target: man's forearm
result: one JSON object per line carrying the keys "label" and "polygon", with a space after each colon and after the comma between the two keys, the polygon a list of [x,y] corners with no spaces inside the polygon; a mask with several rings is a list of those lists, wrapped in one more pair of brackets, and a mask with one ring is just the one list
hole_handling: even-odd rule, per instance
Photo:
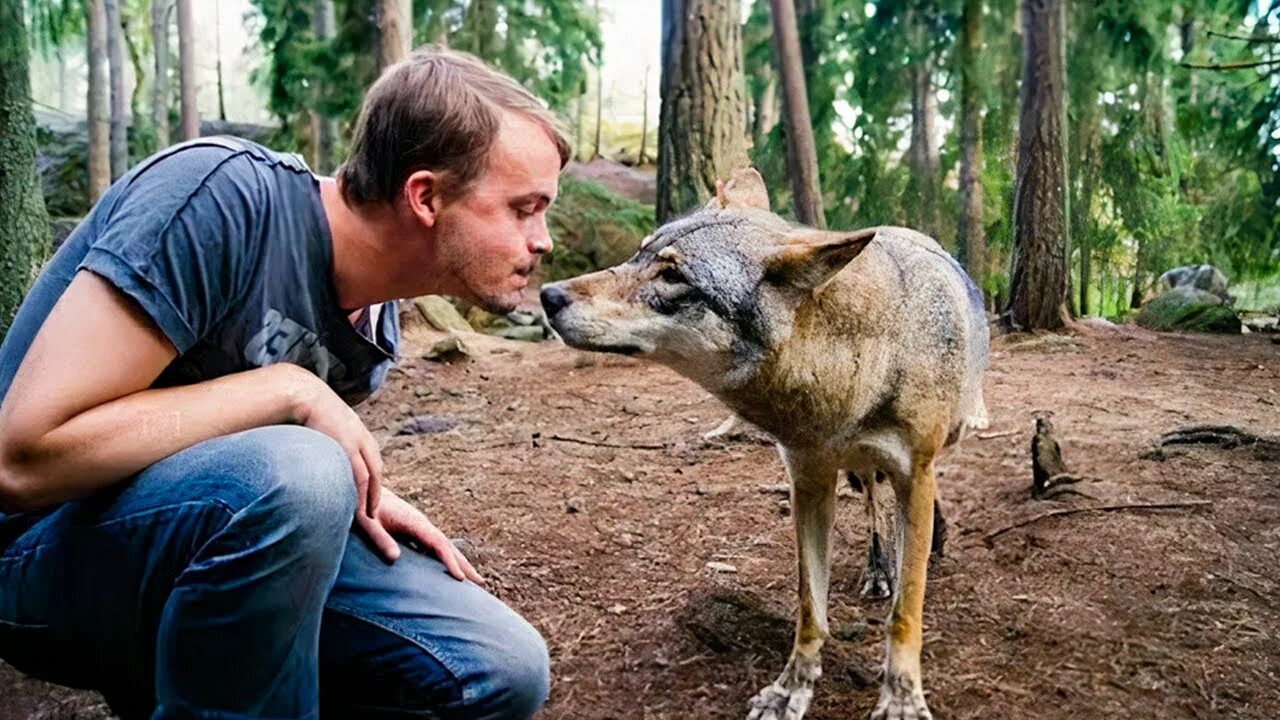
{"label": "man's forearm", "polygon": [[0,483],[5,491],[0,496],[9,511],[35,509],[83,496],[131,476],[158,461],[204,440],[257,427],[296,421],[309,394],[320,381],[295,365],[274,365],[186,386],[141,391],[84,411],[36,439],[23,442],[0,442]]}

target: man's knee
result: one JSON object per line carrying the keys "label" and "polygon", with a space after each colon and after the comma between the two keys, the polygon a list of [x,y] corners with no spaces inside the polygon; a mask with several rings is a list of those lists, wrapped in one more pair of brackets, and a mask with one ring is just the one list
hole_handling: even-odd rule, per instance
{"label": "man's knee", "polygon": [[480,670],[483,677],[479,683],[475,706],[481,717],[505,718],[529,718],[547,701],[550,685],[550,667],[548,651],[545,642],[539,633],[525,621],[519,620],[518,630],[509,631],[504,638],[505,652],[490,658],[488,665]]}

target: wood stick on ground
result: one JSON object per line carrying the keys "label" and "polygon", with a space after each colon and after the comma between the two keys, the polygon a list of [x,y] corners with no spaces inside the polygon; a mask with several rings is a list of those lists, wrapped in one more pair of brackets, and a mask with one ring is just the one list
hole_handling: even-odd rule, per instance
{"label": "wood stick on ground", "polygon": [[662,450],[668,447],[663,444],[641,443],[610,443],[554,434],[547,437],[547,439],[557,441],[600,447],[626,449]]}
{"label": "wood stick on ground", "polygon": [[1058,509],[1049,511],[1001,528],[987,534],[984,538],[984,542],[989,546],[996,537],[1015,529],[1027,526],[1048,518],[1088,512],[1106,512],[1128,510],[1178,509],[1212,507],[1212,501],[1190,501],[1188,502],[1154,503],[1131,503]]}

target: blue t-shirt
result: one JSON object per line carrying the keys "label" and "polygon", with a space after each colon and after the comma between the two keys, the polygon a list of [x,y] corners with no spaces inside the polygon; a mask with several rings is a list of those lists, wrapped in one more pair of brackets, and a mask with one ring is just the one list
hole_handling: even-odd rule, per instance
{"label": "blue t-shirt", "polygon": [[206,138],[168,148],[147,160],[113,184],[51,259],[24,301],[0,349],[0,403],[41,324],[78,270],[87,269],[102,277],[136,301],[177,349],[177,356],[153,384],[157,387],[189,384],[279,362],[291,362],[310,370],[352,405],[380,386],[393,360],[400,330],[394,302],[385,304],[362,333],[339,306],[332,280],[332,242],[316,179],[298,156],[275,153],[248,141],[232,138]]}

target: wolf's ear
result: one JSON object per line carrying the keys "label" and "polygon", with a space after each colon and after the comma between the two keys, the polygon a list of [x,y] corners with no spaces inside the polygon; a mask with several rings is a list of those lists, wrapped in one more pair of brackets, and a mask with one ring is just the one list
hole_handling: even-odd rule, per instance
{"label": "wolf's ear", "polygon": [[792,242],[779,248],[766,261],[766,280],[778,284],[786,284],[805,290],[811,290],[823,284],[859,255],[876,235],[876,227],[848,232],[833,232],[810,230],[794,237]]}
{"label": "wolf's ear", "polygon": [[709,201],[705,207],[709,209],[723,209],[728,208],[770,210],[768,193],[761,175],[753,168],[748,167],[734,170],[727,180],[716,180],[716,196]]}

